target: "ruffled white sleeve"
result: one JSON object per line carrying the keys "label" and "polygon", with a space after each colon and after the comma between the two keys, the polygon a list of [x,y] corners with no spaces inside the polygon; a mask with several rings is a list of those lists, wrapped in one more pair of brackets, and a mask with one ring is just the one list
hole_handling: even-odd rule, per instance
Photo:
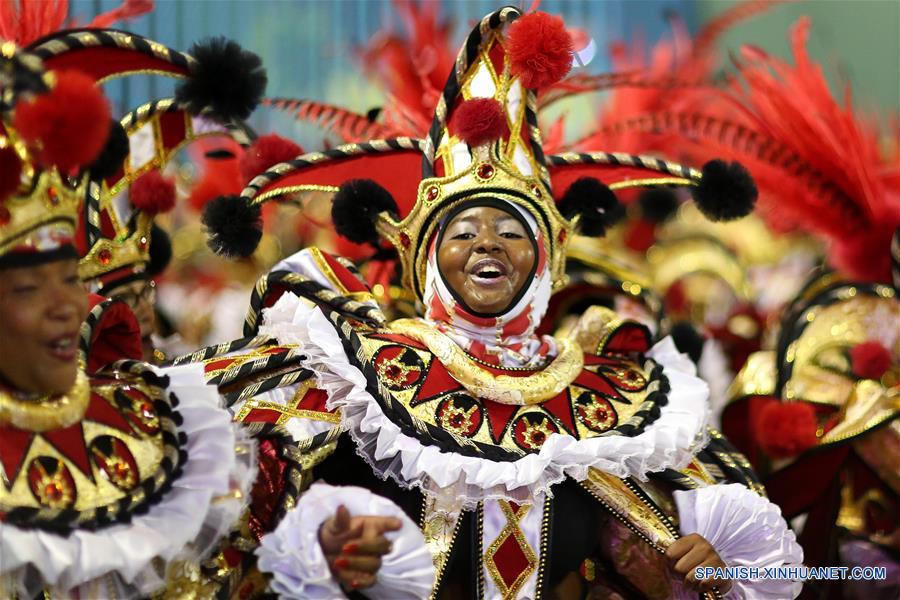
{"label": "ruffled white sleeve", "polygon": [[[802,566],[803,552],[776,505],[739,484],[726,484],[685,491],[675,491],[674,496],[679,516],[681,533],[685,535],[693,533],[699,534],[711,544],[725,564],[730,567],[745,566],[759,568],[760,573],[765,567]],[[731,599],[758,598],[784,599],[798,596],[802,588],[802,582],[787,580],[734,580],[727,597]]]}
{"label": "ruffled white sleeve", "polygon": [[375,600],[416,600],[430,596],[434,582],[435,573],[431,557],[421,533],[416,524],[393,502],[360,487],[315,484],[303,495],[294,509],[285,516],[274,531],[263,537],[257,552],[259,570],[272,575],[271,588],[279,597],[290,600],[331,600],[345,597],[337,581],[332,576],[318,540],[318,533],[321,526],[342,503],[353,515],[382,516],[399,518],[403,524],[399,531],[386,534],[392,543],[392,551],[382,558],[382,565],[377,574],[377,584],[363,591],[366,596]]}

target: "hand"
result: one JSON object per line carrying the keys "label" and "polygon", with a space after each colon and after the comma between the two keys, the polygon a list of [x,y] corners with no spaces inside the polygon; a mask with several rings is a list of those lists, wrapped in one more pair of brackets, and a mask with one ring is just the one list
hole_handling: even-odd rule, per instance
{"label": "hand", "polygon": [[383,535],[387,532],[400,530],[402,523],[399,519],[390,517],[362,516],[352,517],[348,509],[341,504],[333,517],[322,525],[319,532],[319,542],[334,577],[345,587],[353,589],[360,589],[372,586],[375,582],[377,573],[381,565],[381,557],[391,552],[391,542]]}
{"label": "hand", "polygon": [[726,568],[725,564],[712,546],[701,536],[697,534],[690,534],[680,538],[670,545],[665,553],[671,567],[675,573],[684,578],[684,585],[698,592],[710,592],[714,586],[723,594],[728,593],[733,583],[729,580],[709,578],[702,580],[697,580],[695,568],[701,567]]}

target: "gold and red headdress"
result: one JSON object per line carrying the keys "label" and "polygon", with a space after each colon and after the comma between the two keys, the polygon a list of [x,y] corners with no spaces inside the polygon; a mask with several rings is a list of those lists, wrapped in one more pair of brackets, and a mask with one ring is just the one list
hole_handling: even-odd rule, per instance
{"label": "gold and red headdress", "polygon": [[[531,213],[541,230],[554,286],[564,284],[566,245],[575,232],[601,236],[618,207],[612,190],[627,187],[670,185],[696,186],[698,201],[721,217],[743,216],[751,207],[756,190],[739,168],[718,163],[702,172],[653,158],[602,152],[545,156],[537,120],[537,89],[554,84],[566,75],[572,63],[572,43],[561,19],[542,13],[524,14],[511,6],[485,16],[469,35],[459,53],[437,105],[427,139],[399,138],[347,145],[323,152],[307,154],[273,167],[252,180],[240,196],[221,198],[211,203],[205,216],[213,249],[222,254],[245,255],[259,242],[259,204],[283,195],[308,190],[337,192],[332,213],[337,231],[353,241],[380,244],[383,239],[396,248],[402,268],[403,285],[421,297],[424,291],[428,244],[444,216],[461,203],[488,198],[509,202]],[[732,202],[719,203],[719,193],[733,194]],[[552,190],[566,190],[555,199]]]}
{"label": "gold and red headdress", "polygon": [[76,258],[75,237],[80,201],[87,180],[82,167],[91,163],[102,149],[109,127],[110,110],[107,100],[91,79],[73,70],[46,71],[38,56],[19,50],[11,41],[0,45],[0,93],[2,100],[0,129],[0,266],[25,266],[65,257]]}
{"label": "gold and red headdress", "polygon": [[86,77],[98,83],[135,74],[149,73],[180,79],[175,97],[147,102],[114,123],[102,156],[90,168],[90,180],[86,183],[78,244],[81,256],[80,273],[83,280],[96,282],[98,289],[141,275],[150,261],[151,229],[156,215],[172,208],[177,200],[174,182],[164,177],[161,172],[182,147],[196,139],[209,136],[229,136],[245,144],[249,142],[246,129],[239,121],[248,116],[261,97],[267,80],[260,59],[227,39],[217,38],[195,45],[189,53],[182,53],[136,34],[104,29],[84,29],[54,33],[35,42],[31,48],[48,66],[76,68]]}

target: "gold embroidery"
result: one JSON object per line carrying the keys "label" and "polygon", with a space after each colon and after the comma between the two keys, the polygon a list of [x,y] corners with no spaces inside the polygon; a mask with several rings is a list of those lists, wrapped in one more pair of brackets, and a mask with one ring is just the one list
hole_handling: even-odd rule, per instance
{"label": "gold embroidery", "polygon": [[582,351],[574,341],[566,338],[558,341],[559,355],[542,370],[530,376],[520,377],[493,374],[473,363],[462,349],[452,340],[432,327],[420,321],[411,319],[400,319],[390,324],[391,329],[425,344],[456,380],[475,397],[491,400],[502,404],[521,405],[539,404],[556,396],[567,388],[582,371],[584,364]]}
{"label": "gold embroidery", "polygon": [[82,418],[90,400],[90,386],[88,378],[83,371],[79,369],[74,385],[69,392],[61,396],[48,397],[32,400],[16,398],[13,394],[0,390],[0,425],[10,424],[18,429],[39,432],[67,427],[77,422]]}
{"label": "gold embroidery", "polygon": [[[538,559],[519,526],[520,521],[525,517],[532,507],[531,505],[520,506],[517,511],[513,509],[509,502],[501,500],[498,504],[506,518],[506,524],[497,537],[488,547],[484,555],[484,564],[498,589],[501,593],[503,600],[513,600],[522,586],[528,579],[537,567]],[[515,543],[528,563],[509,584],[496,563],[495,558],[501,547],[508,543]]]}

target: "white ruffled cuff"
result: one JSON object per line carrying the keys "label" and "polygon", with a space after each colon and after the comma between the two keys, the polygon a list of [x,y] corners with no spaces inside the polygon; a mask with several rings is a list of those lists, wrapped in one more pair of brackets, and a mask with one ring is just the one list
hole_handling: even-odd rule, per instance
{"label": "white ruffled cuff", "polygon": [[[725,564],[730,567],[743,566],[759,568],[760,572],[766,567],[801,566],[804,553],[783,518],[779,507],[738,483],[674,492],[682,534],[698,533],[711,544]],[[772,599],[795,598],[802,590],[802,582],[787,580],[735,580],[726,598]]]}
{"label": "white ruffled cuff", "polygon": [[260,571],[272,574],[271,589],[283,599],[331,600],[345,597],[337,581],[332,576],[319,544],[318,535],[320,525],[333,515],[337,507],[342,504],[354,515],[398,517],[404,523],[399,531],[386,534],[392,542],[392,551],[382,558],[382,565],[377,574],[377,583],[363,593],[374,600],[415,600],[429,596],[434,583],[435,573],[431,557],[421,533],[415,523],[394,503],[363,488],[347,486],[339,487],[315,483],[300,499],[296,507],[285,516],[275,530],[262,538],[260,546],[256,551]]}

